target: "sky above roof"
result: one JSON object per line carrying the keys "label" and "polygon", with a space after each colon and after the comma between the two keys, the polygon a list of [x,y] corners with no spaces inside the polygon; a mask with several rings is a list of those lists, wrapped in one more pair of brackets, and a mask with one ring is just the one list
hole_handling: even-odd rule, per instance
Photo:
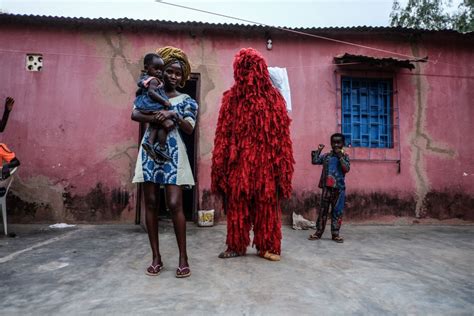
{"label": "sky above roof", "polygon": [[[212,15],[170,5],[170,3],[237,17],[243,19],[276,26],[301,27],[352,26],[388,26],[393,0],[298,0],[290,1],[268,0],[196,0],[192,1],[176,0],[77,0],[0,0],[0,7],[3,12],[15,14],[27,14],[78,17],[105,18],[123,18],[180,21],[196,21],[212,23],[246,23],[242,21]],[[462,0],[453,0],[453,7],[457,5]],[[401,5],[405,4],[408,0],[400,0]]]}

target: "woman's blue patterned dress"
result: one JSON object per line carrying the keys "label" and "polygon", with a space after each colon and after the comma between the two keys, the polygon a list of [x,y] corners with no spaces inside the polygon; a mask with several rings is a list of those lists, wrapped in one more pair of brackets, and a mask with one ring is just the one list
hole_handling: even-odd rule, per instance
{"label": "woman's blue patterned dress", "polygon": [[[185,145],[182,139],[177,126],[176,128],[168,132],[167,141],[169,153],[172,159],[162,163],[157,163],[147,155],[140,145],[140,147],[137,159],[133,183],[152,182],[156,184],[191,185],[195,184],[190,165]],[[198,105],[196,101],[186,94],[182,94],[168,100],[172,105],[170,110],[175,111],[184,119],[188,121],[194,128],[197,117]],[[147,141],[149,136],[149,129],[147,129],[143,137],[142,142]]]}

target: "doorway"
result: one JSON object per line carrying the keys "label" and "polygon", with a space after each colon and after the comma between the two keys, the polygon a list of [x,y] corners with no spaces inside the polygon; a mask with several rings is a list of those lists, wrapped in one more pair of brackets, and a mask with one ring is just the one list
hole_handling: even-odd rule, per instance
{"label": "doorway", "polygon": [[[196,185],[191,187],[183,187],[183,209],[185,217],[187,221],[195,221],[197,217],[197,152],[196,148],[197,144],[197,139],[198,121],[192,134],[188,135],[182,132],[181,135],[182,139],[186,147],[188,157]],[[200,82],[200,74],[196,73],[192,73],[184,88],[178,88],[177,90],[188,95],[199,103]],[[138,183],[137,188],[136,216],[135,223],[145,226],[145,207],[143,189],[142,185]],[[160,204],[159,219],[170,219],[171,215],[166,205],[166,198],[164,188],[160,188]],[[140,124],[139,133],[139,146],[146,128],[146,124]]]}

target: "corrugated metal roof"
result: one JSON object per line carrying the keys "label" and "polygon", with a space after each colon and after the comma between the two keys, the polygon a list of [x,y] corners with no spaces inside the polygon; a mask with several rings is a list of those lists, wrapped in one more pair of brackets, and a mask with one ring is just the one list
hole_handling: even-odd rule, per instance
{"label": "corrugated metal roof", "polygon": [[[0,24],[12,24],[19,23],[47,25],[65,25],[73,27],[92,27],[103,26],[107,27],[138,28],[146,27],[161,28],[186,29],[193,28],[215,30],[226,31],[272,30],[272,32],[280,32],[275,28],[267,26],[246,24],[195,22],[190,21],[186,22],[169,21],[161,20],[141,20],[125,18],[95,18],[73,17],[11,14],[0,14]],[[474,32],[464,34],[453,30],[441,30],[439,31],[409,28],[395,27],[350,26],[352,27],[322,27],[300,28],[285,28],[291,30],[314,34],[337,33],[345,34],[362,32],[367,33],[420,34],[428,33],[461,35],[471,37]]]}
{"label": "corrugated metal roof", "polygon": [[411,70],[415,68],[414,62],[427,62],[429,57],[414,59],[401,59],[393,57],[379,57],[363,55],[357,55],[346,53],[345,54],[334,57],[335,63],[342,66],[347,65],[366,65],[370,66],[374,68],[386,69],[397,68],[406,68]]}

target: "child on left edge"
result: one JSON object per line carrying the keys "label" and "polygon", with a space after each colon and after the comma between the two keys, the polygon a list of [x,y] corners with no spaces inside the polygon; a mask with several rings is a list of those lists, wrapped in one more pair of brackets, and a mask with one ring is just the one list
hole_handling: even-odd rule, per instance
{"label": "child on left edge", "polygon": [[[162,75],[162,70],[164,63],[161,57],[158,54],[150,53],[144,56],[144,69],[137,83],[139,88],[136,93],[136,98],[134,104],[134,108],[139,111],[146,114],[156,113],[162,110],[167,110],[172,106],[163,88]],[[149,141],[142,144],[143,148],[152,159],[158,162],[161,162],[172,159],[169,155],[166,143],[167,135],[167,130],[162,126],[151,125],[150,132]],[[164,126],[175,125],[169,120],[165,120]]]}

